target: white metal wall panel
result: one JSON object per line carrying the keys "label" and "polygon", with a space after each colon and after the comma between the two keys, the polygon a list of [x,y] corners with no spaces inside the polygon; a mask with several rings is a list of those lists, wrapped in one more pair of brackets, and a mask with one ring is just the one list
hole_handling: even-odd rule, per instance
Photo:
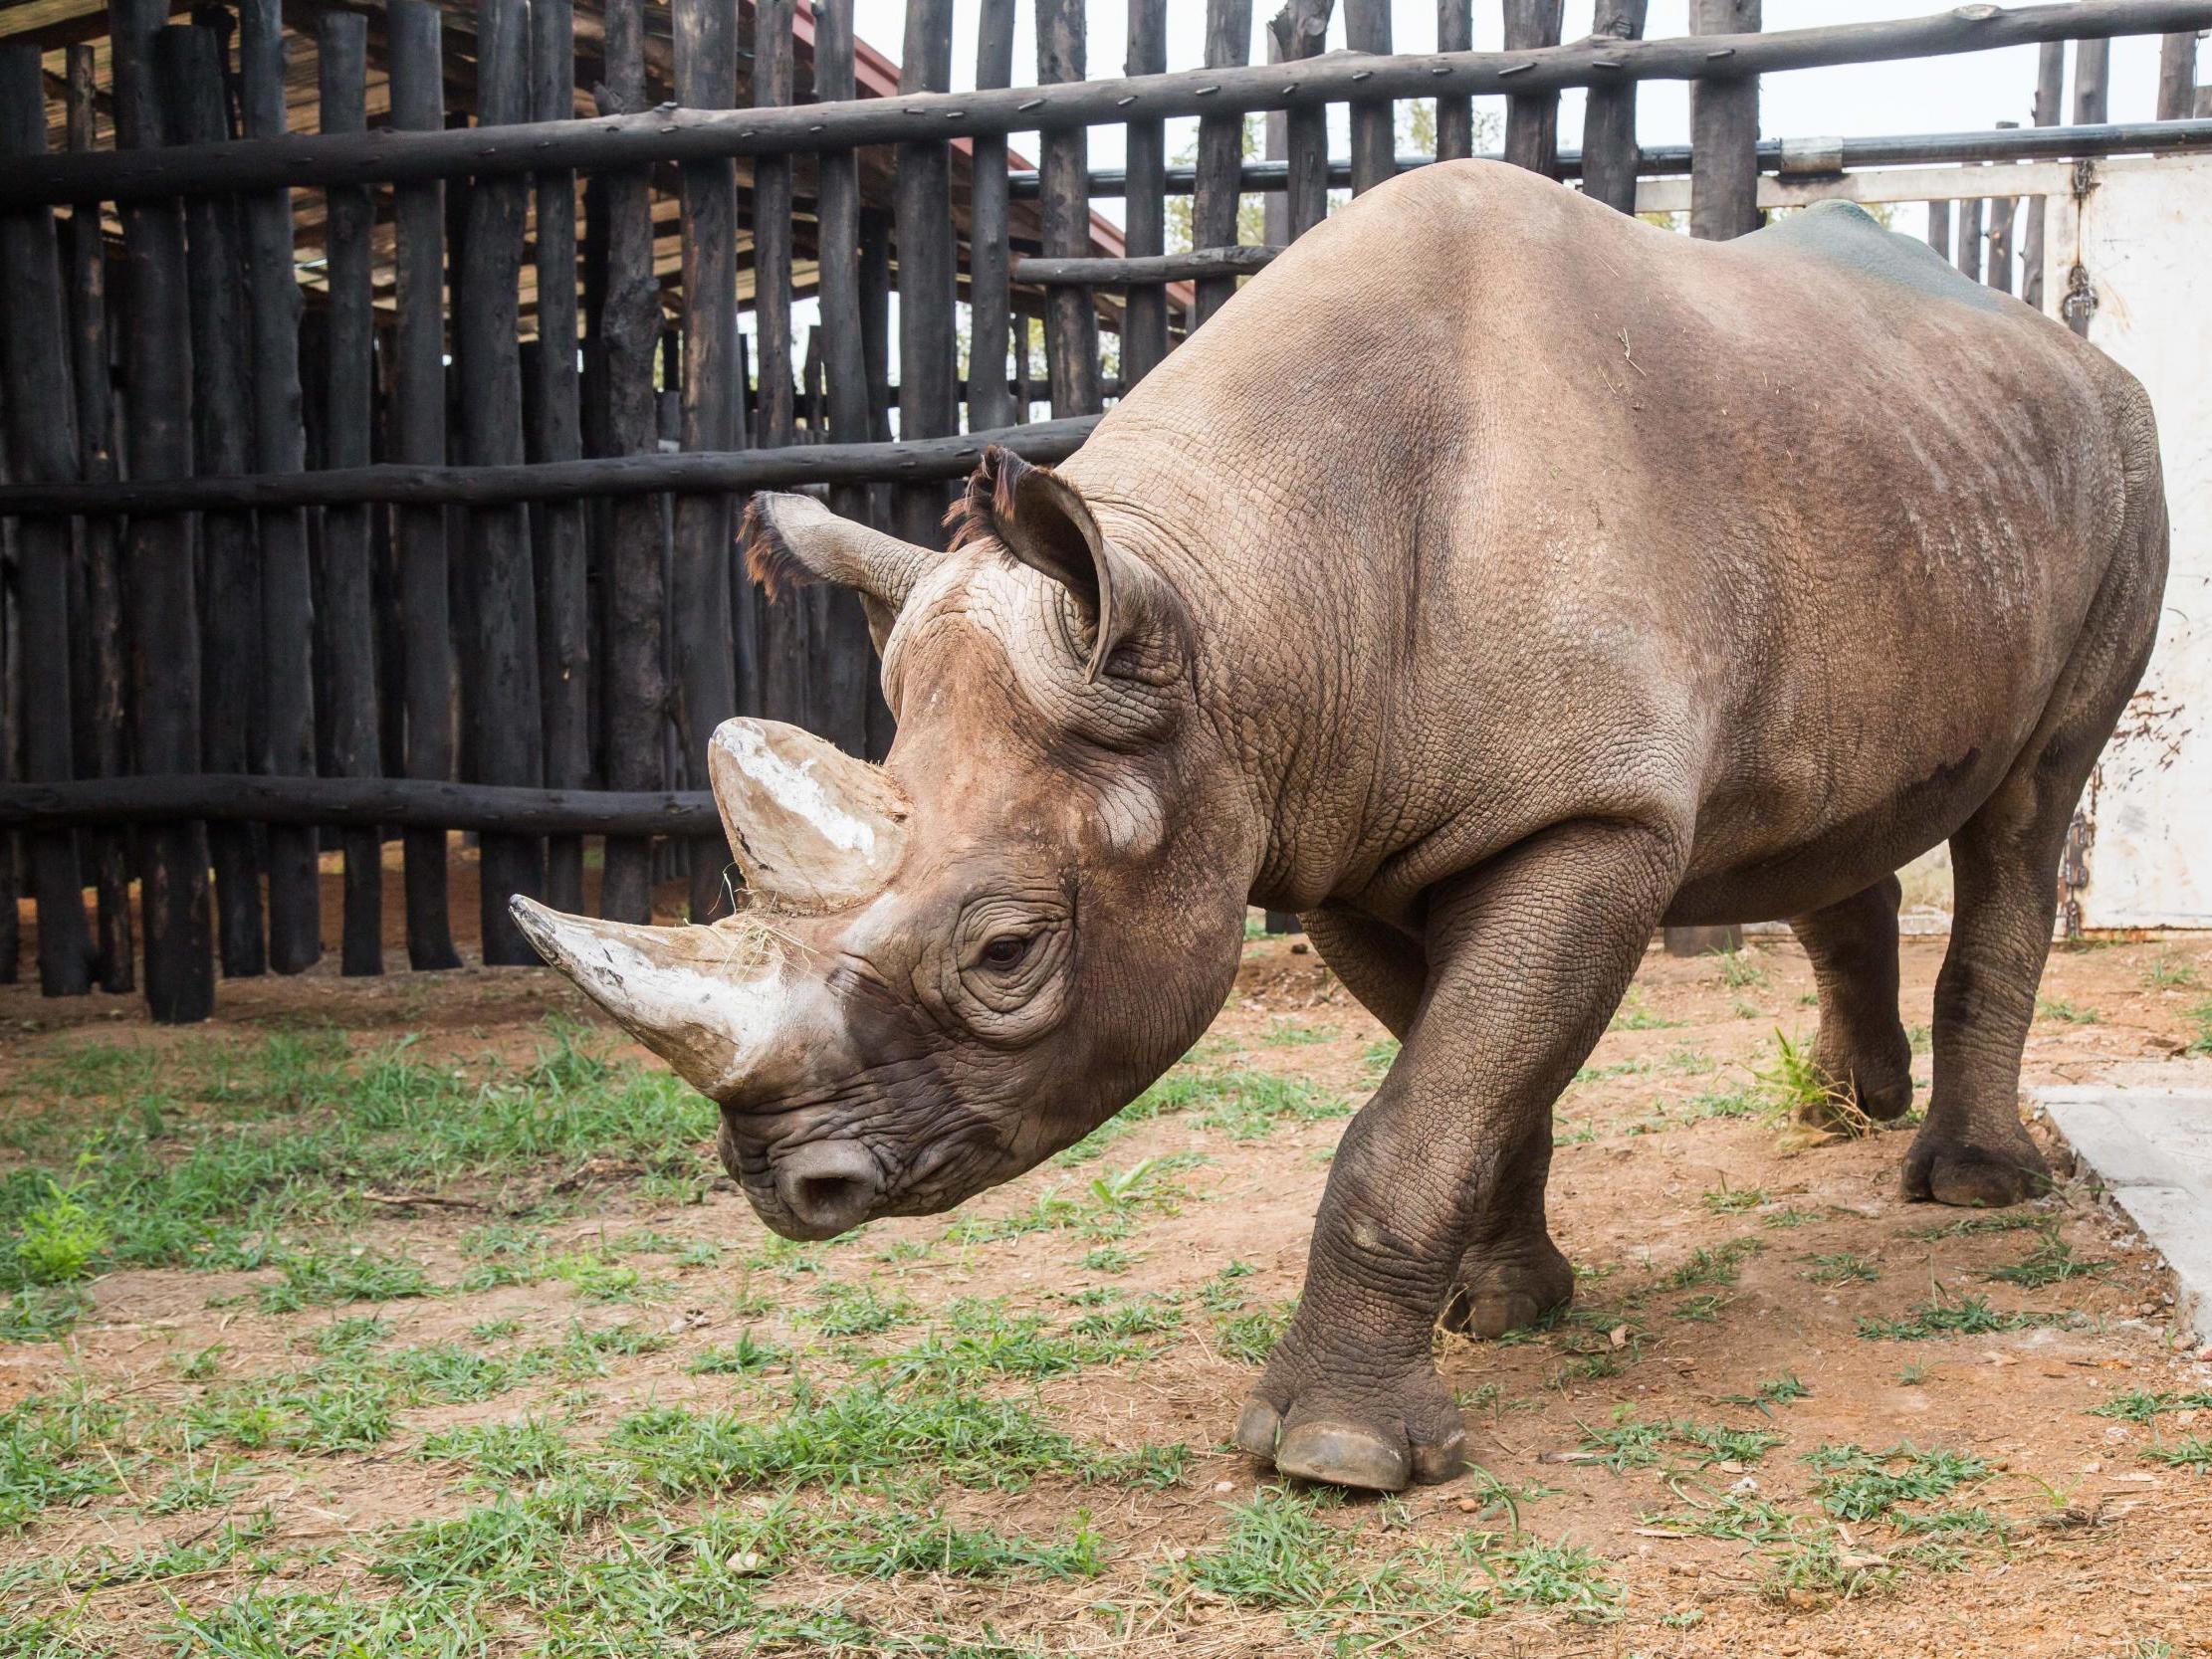
{"label": "white metal wall panel", "polygon": [[2045,290],[2054,309],[2075,285],[2078,265],[2096,299],[2087,336],[2141,379],[2156,411],[2172,531],[2171,573],[2156,656],[2101,760],[2085,801],[2087,883],[2077,890],[2081,924],[2090,929],[2212,928],[2212,156],[2101,163],[2086,194],[2051,196]]}

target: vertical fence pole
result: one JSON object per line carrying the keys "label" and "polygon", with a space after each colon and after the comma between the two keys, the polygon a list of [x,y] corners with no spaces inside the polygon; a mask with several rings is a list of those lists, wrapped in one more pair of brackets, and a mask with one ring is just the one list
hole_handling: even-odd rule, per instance
{"label": "vertical fence pole", "polygon": [[[846,148],[817,157],[819,297],[827,435],[835,443],[868,442],[871,426],[860,274],[859,187],[856,152]],[[980,137],[975,142],[973,340],[970,392],[971,426],[1000,426],[1008,420],[1002,373],[991,376],[990,321],[996,317],[996,362],[1004,362],[1006,318],[1003,137],[995,141],[997,160],[988,161],[992,143]],[[853,754],[867,751],[869,704],[875,693],[872,647],[858,597],[841,589],[824,589],[821,610],[822,733]],[[823,103],[855,97],[853,0],[816,0],[814,7],[814,94]],[[980,80],[988,86],[995,49],[1003,59],[999,85],[1010,70],[1012,0],[988,0],[981,24]],[[841,486],[831,491],[833,510],[857,519],[869,516],[866,486]],[[985,224],[989,180],[997,180],[998,226],[994,234]],[[986,248],[995,241],[997,253],[995,296],[990,287]],[[998,395],[994,404],[985,383],[995,378]]]}
{"label": "vertical fence pole", "polygon": [[[791,373],[792,202],[790,162],[786,156],[757,156],[753,162],[754,286],[758,351],[755,367],[759,388],[755,417],[757,440],[765,446],[787,446],[794,437],[794,415]],[[818,609],[807,596],[794,596],[791,602],[769,605],[751,584],[745,589],[752,619],[745,631],[761,665],[762,712],[777,720],[809,726],[814,716],[809,669],[815,645],[810,624]],[[792,0],[763,0],[756,6],[752,101],[756,106],[786,106],[795,97]],[[906,250],[901,247],[902,283]]]}
{"label": "vertical fence pole", "polygon": [[[653,496],[625,496],[610,507],[605,592],[607,667],[602,702],[607,780],[616,789],[652,788],[662,784],[662,729],[667,695],[663,664],[665,595],[660,536],[660,504]],[[654,272],[649,173],[640,169],[610,169],[599,175],[605,255],[604,297],[592,328],[602,370],[608,454],[648,454],[655,448],[654,360],[660,315],[659,287]],[[608,0],[605,10],[605,73],[598,104],[602,114],[637,113],[646,108],[642,0]],[[611,837],[605,845],[600,914],[610,919],[642,923],[651,918],[651,842],[643,837]]]}
{"label": "vertical fence pole", "polygon": [[[1756,77],[1700,79],[1691,86],[1692,181],[1690,219],[1691,235],[1704,239],[1727,240],[1758,228],[1756,145],[1759,121],[1759,89]],[[1729,34],[1758,31],[1761,26],[1761,0],[1691,0],[1692,34]]]}
{"label": "vertical fence pole", "polygon": [[[199,195],[185,200],[195,413],[195,468],[218,476],[250,470],[249,339],[237,204],[229,197]],[[209,512],[200,520],[204,653],[202,767],[212,773],[249,771],[260,714],[260,573],[250,514]],[[215,881],[218,957],[225,977],[258,976],[265,968],[261,880],[253,830],[245,824],[217,823],[207,827]],[[216,144],[232,136],[218,36],[211,29],[171,27],[158,38],[159,68],[183,143]]]}
{"label": "vertical fence pole", "polygon": [[[57,243],[51,210],[41,207],[0,216],[0,287],[8,295],[8,323],[0,331],[0,400],[4,400],[14,479],[26,483],[75,483],[78,468],[69,415],[73,400],[63,348],[67,337]],[[24,726],[24,776],[33,781],[66,780],[75,773],[70,665],[70,523],[65,518],[23,519],[17,524]],[[75,835],[68,829],[33,833],[24,839],[37,911],[41,990],[47,996],[82,995],[92,988],[93,946],[85,916]],[[38,156],[46,151],[47,121],[39,52],[29,44],[0,47],[0,156]]]}
{"label": "vertical fence pole", "polygon": [[[732,387],[737,332],[736,255],[737,196],[733,161],[687,161],[681,168],[683,293],[681,442],[687,452],[735,448]],[[683,495],[675,499],[671,582],[677,670],[677,732],[689,779],[696,785],[706,780],[708,740],[717,726],[736,712],[733,656],[725,620],[731,615],[730,552],[733,530],[730,496],[718,493]],[[673,0],[676,101],[687,108],[730,108],[737,103],[736,9],[715,0]],[[690,916],[697,923],[729,909],[722,884],[729,853],[717,838],[702,838],[692,845]],[[783,12],[782,58],[790,57],[787,7],[762,7],[757,15],[769,26],[772,12]],[[788,235],[787,200],[780,223]]]}
{"label": "vertical fence pole", "polygon": [[[435,180],[395,186],[395,324],[390,446],[395,461],[436,467],[446,461],[443,271],[443,204],[440,184]],[[453,775],[451,616],[445,515],[439,508],[400,507],[394,517],[403,656],[404,770],[410,778],[444,781]],[[391,0],[386,16],[392,124],[403,130],[438,130],[445,124],[441,14],[431,0]],[[409,829],[404,833],[406,933],[409,964],[418,970],[458,967],[447,909],[448,836],[438,829]]]}
{"label": "vertical fence pole", "polygon": [[[117,523],[108,517],[82,522],[82,614],[75,618],[76,647],[87,658],[74,713],[90,740],[78,759],[81,775],[118,777],[124,770],[124,684]],[[80,202],[73,208],[68,235],[73,386],[80,479],[105,485],[116,479],[107,304],[107,255],[99,202]],[[135,984],[126,836],[117,829],[100,828],[87,833],[82,844],[98,894],[98,942],[95,971],[102,989],[114,994],[129,992]],[[67,55],[68,134],[72,151],[96,148],[95,57],[91,44],[71,45]]]}
{"label": "vertical fence pole", "polygon": [[1983,234],[1983,203],[1980,197],[1962,201],[1959,205],[1956,263],[1961,272],[1977,283],[1982,280]]}
{"label": "vertical fence pole", "polygon": [[[510,506],[471,510],[469,520],[475,659],[465,701],[478,779],[485,782],[537,785],[543,778],[542,712],[533,572],[526,511]],[[526,188],[519,174],[475,179],[469,194],[457,316],[466,464],[476,466],[518,464],[524,459],[517,306]],[[539,959],[509,915],[512,894],[540,895],[544,880],[542,844],[529,836],[487,833],[481,839],[481,926],[486,965],[529,965]],[[529,114],[524,0],[479,0],[477,12],[478,117],[485,127],[516,123]]]}
{"label": "vertical fence pole", "polygon": [[[1584,121],[1582,187],[1585,194],[1625,213],[1634,213],[1639,153],[1636,135],[1637,83],[1625,80],[1618,85],[1593,87],[1588,90]],[[1648,0],[1598,0],[1592,34],[1603,39],[1634,40],[1643,37]]]}
{"label": "vertical fence pole", "polygon": [[[1079,285],[1051,285],[1045,292],[1045,341],[1051,406],[1054,418],[1095,413],[1102,407],[1098,368],[1098,320],[1091,290]],[[1040,191],[1043,252],[1049,257],[1081,257],[1089,250],[1088,128],[1046,130],[1041,136]],[[1086,24],[1083,0],[1037,0],[1038,82],[1044,84],[1082,81],[1086,74]]]}
{"label": "vertical fence pole", "polygon": [[[1988,236],[1986,262],[1986,280],[1990,286],[2008,294],[2014,292],[2013,263],[2013,242],[2019,203],[2016,197],[2000,197],[1987,200]],[[2016,129],[2020,123],[2008,120],[1996,123],[2000,129]]]}
{"label": "vertical fence pole", "polygon": [[2156,107],[2156,118],[2162,120],[2190,118],[2194,104],[2197,37],[2193,30],[2162,35]]}
{"label": "vertical fence pole", "polygon": [[[547,503],[533,512],[545,746],[545,782],[553,788],[580,789],[590,784],[589,662],[584,509],[582,503]],[[538,342],[525,452],[534,461],[562,462],[582,456],[577,368],[576,179],[569,170],[539,174],[535,189],[535,261]],[[574,117],[575,67],[571,0],[531,0],[531,113],[533,120],[564,120]],[[566,834],[548,842],[547,901],[554,908],[573,913],[583,911],[583,837]]]}
{"label": "vertical fence pole", "polygon": [[[1157,255],[1165,252],[1165,125],[1160,119],[1129,121],[1126,132],[1125,250],[1132,258]],[[1132,286],[1126,297],[1120,357],[1121,388],[1123,397],[1166,357],[1169,347],[1169,308],[1166,288],[1156,285]],[[1166,0],[1130,0],[1125,73],[1132,77],[1166,72]],[[998,396],[1004,398],[1003,350],[993,359]]]}
{"label": "vertical fence pole", "polygon": [[[147,515],[130,519],[124,561],[133,750],[140,771],[188,773],[200,770],[199,721],[200,641],[190,520],[183,515]],[[129,311],[123,327],[128,454],[132,478],[147,481],[189,476],[192,470],[192,418],[187,275],[182,214],[176,202],[133,203],[121,209]],[[209,866],[204,826],[196,822],[146,825],[139,838],[144,983],[149,1011],[158,1023],[187,1023],[206,1019],[213,1011],[214,983],[209,925]],[[149,148],[167,141],[153,62],[153,42],[166,22],[169,0],[111,0],[110,11],[117,148]]]}
{"label": "vertical fence pole", "polygon": [[[370,520],[366,507],[332,507],[324,512],[317,634],[327,712],[330,769],[339,777],[375,777],[383,771],[377,722]],[[328,315],[324,415],[325,465],[334,467],[364,466],[370,461],[373,364],[371,262],[372,206],[363,186],[337,186],[326,191]],[[349,976],[381,973],[381,836],[374,827],[348,827],[340,836],[344,854],[341,971]],[[319,19],[318,52],[322,130],[328,134],[365,131],[366,18],[356,13],[329,12]]]}
{"label": "vertical fence pole", "polygon": [[[971,343],[968,380],[968,409],[970,430],[997,428],[1013,422],[1012,399],[1005,370],[1012,324],[1009,290],[1007,139],[1001,133],[974,137],[971,164],[970,259]],[[979,20],[977,83],[979,90],[1011,84],[1015,0],[984,0]],[[1137,126],[1131,125],[1131,192],[1136,191]],[[1129,248],[1133,254],[1142,235],[1132,203]],[[1132,10],[1131,31],[1152,0],[1140,0]],[[823,155],[824,201],[832,157]],[[820,45],[817,37],[817,91],[820,86]],[[824,256],[826,319],[828,258]]]}
{"label": "vertical fence pole", "polygon": [[[304,465],[305,428],[299,360],[300,292],[295,268],[292,192],[282,187],[245,198],[255,468],[268,473],[296,472]],[[298,511],[270,510],[257,515],[262,602],[260,647],[265,717],[256,770],[279,775],[312,775],[316,768],[312,577],[306,515]],[[322,954],[320,890],[315,831],[307,826],[270,825],[266,832],[269,963],[277,973],[301,973]],[[279,137],[287,131],[286,55],[279,0],[242,0],[239,8],[243,129],[248,137]]]}
{"label": "vertical fence pole", "polygon": [[[1471,98],[1463,96],[1440,96],[1436,103],[1436,150],[1438,160],[1470,157],[1473,153],[1473,110]],[[1460,52],[1472,49],[1472,0],[1439,0],[1438,11],[1438,52]],[[1600,11],[1604,10],[1605,0],[1600,0]]]}
{"label": "vertical fence pole", "polygon": [[[2032,106],[2032,119],[2036,126],[2055,125],[2060,121],[2064,100],[2065,42],[2045,42],[2040,49],[2038,77]],[[2023,245],[2023,273],[2022,296],[2026,303],[2041,311],[2044,297],[2045,199],[2039,195],[2028,202]]]}
{"label": "vertical fence pole", "polygon": [[2110,42],[2107,38],[2082,39],[2076,43],[2074,124],[2101,124],[2108,119],[2108,85]]}
{"label": "vertical fence pole", "polygon": [[[1270,242],[1291,242],[1325,218],[1328,210],[1328,138],[1326,105],[1315,101],[1287,111],[1283,117],[1287,177],[1278,219],[1268,233]],[[1290,0],[1268,25],[1271,52],[1280,62],[1294,62],[1321,55],[1333,0]]]}
{"label": "vertical fence pole", "polygon": [[[1241,112],[1202,116],[1199,131],[1192,234],[1195,246],[1208,248],[1232,245],[1239,240],[1237,225],[1243,151],[1244,120]],[[1208,0],[1206,68],[1225,68],[1245,65],[1249,55],[1251,0]],[[1202,278],[1196,285],[1196,323],[1203,324],[1235,293],[1234,277]],[[1295,171],[1298,133],[1296,112],[1291,119],[1292,166]],[[1293,194],[1293,221],[1297,213]]]}
{"label": "vertical fence pole", "polygon": [[1927,204],[1928,223],[1927,240],[1930,247],[1947,263],[1952,259],[1951,206],[1949,200],[1934,200]]}
{"label": "vertical fence pole", "polygon": [[[894,205],[898,267],[900,436],[904,439],[944,435],[958,429],[956,317],[957,246],[951,213],[949,146],[942,142],[907,142],[898,146]],[[951,84],[952,0],[907,0],[900,86],[901,93],[942,92]],[[935,546],[942,536],[939,521],[948,493],[942,485],[900,486],[894,494],[897,532],[910,541]],[[1045,140],[1046,247],[1050,248],[1052,144]]]}
{"label": "vertical fence pole", "polygon": [[[1395,176],[1395,104],[1389,99],[1361,99],[1350,104],[1350,131],[1352,186],[1355,194],[1363,193]],[[1392,51],[1390,0],[1345,0],[1347,42],[1351,51],[1387,55]],[[1555,13],[1560,0],[1548,0]]]}

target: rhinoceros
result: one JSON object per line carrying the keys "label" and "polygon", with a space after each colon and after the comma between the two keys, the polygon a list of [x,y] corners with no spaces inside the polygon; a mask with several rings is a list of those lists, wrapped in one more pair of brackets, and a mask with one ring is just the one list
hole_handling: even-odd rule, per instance
{"label": "rhinoceros", "polygon": [[651,930],[516,907],[538,949],[721,1108],[720,1154],[770,1228],[798,1239],[952,1206],[1081,1139],[1187,1052],[1232,987],[1248,905],[1298,913],[1326,964],[1404,1046],[1341,1140],[1320,1200],[1302,1302],[1236,1422],[1236,1441],[1286,1475],[1390,1491],[1460,1467],[1461,1418],[1431,1360],[1436,1323],[1494,1336],[1566,1304],[1574,1273],[1546,1229],[1552,1104],[1597,1042],[1659,926],[1787,919],[1816,972],[1819,1071],[1877,1120],[1902,1114],[1913,1090],[1898,1000],[1896,869],[1947,839],[1957,902],[1934,1009],[1932,1099],[1902,1167],[1905,1196],[1973,1206],[2021,1201],[2049,1179],[2017,1108],[2018,1067],[2055,919],[2056,873],[2078,795],[2153,648],[2168,535],[2152,413],[2135,380],[2067,330],[1847,205],[1821,205],[1724,245],[1685,240],[1508,166],[1463,161],[1422,168],[1367,193],[1298,241],[1119,403],[1057,469],[990,452],[955,508],[946,551],[905,543],[793,494],[756,497],[748,513],[753,571],[771,586],[817,578],[858,591],[898,732],[880,769],[784,725],[734,719],[712,738],[711,775],[751,904],[715,925]]}

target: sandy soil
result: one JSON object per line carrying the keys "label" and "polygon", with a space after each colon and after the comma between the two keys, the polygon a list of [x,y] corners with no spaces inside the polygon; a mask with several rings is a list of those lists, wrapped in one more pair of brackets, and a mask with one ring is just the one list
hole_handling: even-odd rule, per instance
{"label": "sandy soil", "polygon": [[[1712,1099],[1760,1092],[1780,1033],[1811,1037],[1810,971],[1793,942],[1757,939],[1737,963],[1650,956],[1628,1007],[1562,1105],[1550,1203],[1556,1237],[1584,1275],[1579,1318],[1527,1341],[1438,1340],[1441,1372],[1466,1403],[1475,1471],[1445,1486],[1325,1510],[1367,1564],[1479,1530],[1583,1547],[1620,1597],[1606,1617],[1503,1601],[1488,1618],[1401,1621],[1373,1650],[1422,1653],[2212,1655],[2212,1477],[2147,1454],[2212,1422],[2212,1410],[2135,1423],[2092,1413],[2118,1390],[2204,1390],[2212,1372],[2168,1328],[2170,1296],[2157,1260],[2072,1171],[2036,1219],[2094,1271],[2036,1287],[1991,1278],[2043,1241],[2033,1230],[1933,1233],[1960,1216],[1898,1201],[1894,1179],[1908,1130],[1812,1144],[1766,1117],[1713,1115]],[[1265,1474],[1222,1444],[1254,1368],[1223,1355],[1200,1295],[1232,1262],[1246,1311],[1294,1298],[1339,1118],[1283,1120],[1247,1141],[1185,1112],[1137,1124],[1091,1162],[1045,1166],[968,1206],[959,1219],[1011,1216],[1146,1157],[1169,1160],[1181,1197],[1142,1214],[1117,1272],[1083,1266],[1094,1241],[1061,1231],[960,1243],[941,1217],[877,1223],[802,1278],[651,1259],[667,1291],[637,1312],[671,1341],[591,1381],[404,1412],[384,1445],[334,1456],[240,1456],[230,1509],[159,1518],[121,1496],[48,1510],[0,1544],[0,1573],[98,1547],[137,1548],[197,1536],[222,1516],[270,1504],[297,1582],[376,1589],[361,1567],[382,1532],[479,1501],[449,1466],[407,1455],[425,1436],[459,1421],[507,1419],[557,1393],[583,1439],[645,1403],[756,1404],[774,1395],[685,1370],[687,1358],[750,1331],[797,1355],[769,1382],[850,1377],[856,1350],[820,1341],[802,1317],[832,1280],[911,1300],[919,1323],[859,1344],[894,1350],[955,1299],[987,1297],[1062,1319],[1096,1286],[1120,1300],[1180,1297],[1184,1323],[1139,1357],[1044,1380],[1033,1396],[1052,1425],[1108,1447],[1183,1440],[1195,1456],[1170,1488],[1080,1488],[1050,1477],[1012,1495],[947,1488],[941,1502],[966,1523],[1054,1537],[1087,1510],[1107,1555],[1100,1576],[1039,1583],[913,1573],[882,1581],[795,1569],[774,1593],[956,1641],[990,1631],[1011,1651],[1272,1656],[1370,1640],[1356,1611],[1300,1622],[1272,1604],[1192,1587],[1178,1572],[1219,1547]],[[0,1346],[0,1409],[73,1377],[90,1391],[157,1411],[196,1397],[182,1361],[219,1342],[226,1379],[298,1365],[314,1331],[337,1316],[379,1313],[394,1345],[439,1342],[508,1319],[524,1339],[575,1318],[578,1293],[559,1280],[279,1317],[236,1299],[273,1275],[133,1270],[92,1282],[93,1311],[62,1344]],[[332,1023],[364,1054],[408,1035],[430,1056],[524,1058],[543,1042],[548,1011],[587,1017],[566,986],[543,971],[482,970],[344,982],[329,967],[296,980],[225,984],[219,1021],[191,1034],[152,1029],[128,997],[43,1003],[29,985],[0,989],[0,1114],[41,1112],[36,1080],[78,1045],[255,1044],[272,1030]],[[2029,1083],[2205,1075],[2186,1055],[2212,981],[2212,944],[2178,939],[2058,951],[2028,1057]],[[1298,941],[1260,938],[1195,1066],[1297,1078],[1356,1103],[1371,1086],[1381,1031]],[[1930,1558],[1923,1536],[1823,1511],[1811,1452],[1848,1443],[1973,1453],[1988,1469],[1943,1502],[2001,1516],[2004,1536]],[[649,1196],[621,1169],[573,1171],[552,1235],[582,1245],[633,1229],[758,1254],[768,1236],[702,1145],[703,1202]],[[145,1652],[182,1595],[202,1607],[248,1587],[238,1568],[101,1589],[72,1639]],[[1789,1576],[1787,1549],[1689,1535],[1681,1523],[1734,1489],[1824,1527],[1837,1573]],[[1622,1415],[1778,1432],[1762,1457],[1693,1467],[1678,1445],[1646,1466],[1611,1467],[1601,1437]],[[418,1258],[442,1284],[458,1279],[481,1208],[383,1203],[348,1238]],[[1970,1297],[2037,1322],[1979,1335],[1895,1341],[1860,1327]],[[1905,1021],[1924,1028],[1941,940],[1905,942]],[[55,1612],[51,1591],[22,1589],[14,1617]],[[1784,1376],[1803,1382],[1802,1397],[1744,1403]],[[1699,1283],[1700,1251],[1734,1267]],[[699,1650],[746,1652],[734,1635]]]}

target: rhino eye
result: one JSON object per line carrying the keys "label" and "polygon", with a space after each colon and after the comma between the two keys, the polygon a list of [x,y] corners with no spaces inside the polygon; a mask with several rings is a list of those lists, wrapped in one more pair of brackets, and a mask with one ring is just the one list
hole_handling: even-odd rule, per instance
{"label": "rhino eye", "polygon": [[1035,935],[1001,934],[989,941],[983,950],[982,959],[989,966],[999,969],[1009,968],[1019,963],[1027,954]]}

